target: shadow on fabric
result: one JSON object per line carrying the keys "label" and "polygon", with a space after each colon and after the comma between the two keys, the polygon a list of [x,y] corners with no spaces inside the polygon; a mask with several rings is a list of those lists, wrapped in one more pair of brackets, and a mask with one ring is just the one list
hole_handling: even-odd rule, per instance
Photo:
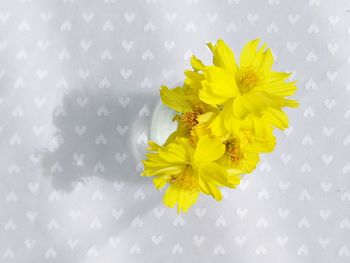
{"label": "shadow on fabric", "polygon": [[53,113],[53,123],[56,129],[54,140],[55,145],[53,150],[44,149],[42,162],[43,174],[51,179],[52,188],[66,192],[72,191],[78,182],[87,183],[91,178],[96,177],[109,181],[117,187],[121,184],[134,184],[150,182],[149,178],[144,178],[139,175],[143,168],[141,161],[143,159],[149,135],[149,129],[152,112],[159,99],[157,95],[153,97],[148,94],[131,94],[119,97],[112,88],[85,88],[70,91],[63,98],[61,105],[56,108]]}

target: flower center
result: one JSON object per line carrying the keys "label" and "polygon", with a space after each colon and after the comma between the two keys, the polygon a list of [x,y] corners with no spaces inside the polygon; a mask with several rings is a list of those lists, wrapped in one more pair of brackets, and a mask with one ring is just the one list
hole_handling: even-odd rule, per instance
{"label": "flower center", "polygon": [[180,115],[176,115],[174,119],[180,122],[185,125],[185,127],[191,130],[198,124],[198,122],[197,118],[199,114],[198,112],[187,112]]}
{"label": "flower center", "polygon": [[227,154],[229,154],[231,160],[234,164],[238,164],[240,160],[242,160],[244,157],[244,155],[242,151],[239,146],[239,143],[237,139],[233,139],[225,143],[226,145],[226,150]]}
{"label": "flower center", "polygon": [[170,183],[175,185],[184,190],[189,191],[197,191],[198,189],[198,178],[194,174],[189,171],[189,169],[185,169],[184,172],[181,173],[176,175],[171,175],[170,179],[169,180]]}
{"label": "flower center", "polygon": [[248,69],[244,70],[241,70],[241,71],[238,78],[238,85],[241,92],[244,93],[248,92],[258,85],[262,82],[261,74],[259,74],[256,70],[252,69]]}

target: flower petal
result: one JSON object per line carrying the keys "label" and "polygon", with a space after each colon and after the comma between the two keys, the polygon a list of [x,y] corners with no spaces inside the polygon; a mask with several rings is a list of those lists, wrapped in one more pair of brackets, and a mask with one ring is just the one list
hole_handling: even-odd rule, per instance
{"label": "flower petal", "polygon": [[262,68],[265,73],[266,74],[270,72],[273,64],[274,62],[274,60],[271,49],[269,48],[264,52],[260,67],[262,67]]}
{"label": "flower petal", "polygon": [[194,165],[198,165],[202,163],[214,161],[218,159],[224,154],[225,150],[225,146],[221,140],[219,139],[210,139],[209,136],[204,136],[200,138],[199,138],[196,149],[195,148],[194,159]]}
{"label": "flower petal", "polygon": [[202,61],[198,59],[195,55],[192,55],[190,60],[191,66],[192,64],[193,69],[198,70],[202,70],[205,66],[202,62]]}
{"label": "flower petal", "polygon": [[206,82],[202,82],[202,89],[200,89],[199,94],[199,96],[200,100],[206,103],[215,107],[218,105],[224,104],[228,99],[229,98],[225,97],[213,93],[212,88],[210,84]]}
{"label": "flower petal", "polygon": [[155,142],[153,141],[148,141],[148,145],[147,150],[150,151],[156,151],[160,149],[162,147]]}
{"label": "flower petal", "polygon": [[219,137],[223,136],[228,132],[224,124],[224,122],[219,113],[219,115],[214,118],[209,125],[210,130],[214,136]]}
{"label": "flower petal", "polygon": [[164,195],[163,199],[163,203],[167,206],[171,208],[175,206],[177,202],[178,198],[178,193],[180,189],[176,186],[174,185],[170,185],[167,189]]}
{"label": "flower petal", "polygon": [[213,45],[209,42],[208,46],[211,50],[213,54],[213,64],[216,66],[220,67],[233,74],[237,72],[237,66],[234,54],[233,52],[227,44],[221,39],[219,39],[216,44],[217,45]]}
{"label": "flower petal", "polygon": [[170,143],[163,149],[158,152],[159,157],[166,161],[170,163],[175,163],[173,164],[180,163],[185,164],[189,162],[191,159],[192,154],[193,156],[193,150],[189,143],[187,139],[183,138],[176,138],[174,143]]}
{"label": "flower petal", "polygon": [[144,176],[148,176],[165,175],[169,175],[176,174],[180,173],[184,171],[186,167],[185,165],[178,165],[170,164],[166,162],[162,161],[158,162],[152,162],[148,160],[144,160],[142,163],[144,164],[144,170],[141,175]]}
{"label": "flower petal", "polygon": [[278,128],[279,129],[283,130],[289,126],[289,123],[287,114],[281,110],[278,110],[273,108],[269,108],[265,113],[264,116],[264,118],[274,126]]}
{"label": "flower petal", "polygon": [[197,191],[190,191],[180,190],[178,194],[178,203],[177,210],[178,214],[181,212],[187,212],[190,207],[197,201],[199,194],[199,192]]}
{"label": "flower petal", "polygon": [[172,208],[173,207],[177,204],[177,211],[178,213],[183,212],[187,212],[190,207],[197,201],[199,193],[198,191],[186,191],[181,189],[174,185],[170,185],[166,191],[164,196],[163,199],[163,203],[167,206]]}
{"label": "flower petal", "polygon": [[231,74],[223,69],[219,67],[213,66],[207,66],[203,71],[205,76],[205,80],[202,81],[202,84],[206,84],[207,88],[211,89],[212,93],[216,94],[216,95],[224,97],[229,98],[235,97],[239,91],[233,74]]}
{"label": "flower petal", "polygon": [[191,95],[190,99],[194,99],[193,97],[198,95],[198,92],[201,87],[201,81],[204,80],[204,75],[201,73],[200,73],[197,71],[186,70],[184,73],[186,77],[184,81],[184,91],[186,95],[187,96]]}
{"label": "flower petal", "polygon": [[264,85],[258,88],[257,90],[260,90],[265,91],[271,94],[283,97],[290,96],[294,94],[297,88],[295,84],[297,83],[295,82],[291,82],[275,81],[273,82],[269,81]]}
{"label": "flower petal", "polygon": [[[252,107],[251,103],[240,94],[241,95],[236,96],[236,97],[232,103],[233,111],[235,117],[239,119],[244,119],[246,115],[250,112],[249,109],[251,110],[255,108],[253,107]],[[246,94],[243,95],[246,96]]]}
{"label": "flower petal", "polygon": [[210,183],[204,179],[199,178],[199,184],[200,190],[204,193],[208,195],[212,195],[217,201],[221,201],[222,199],[222,194],[220,190],[215,185]]}
{"label": "flower petal", "polygon": [[169,176],[157,176],[159,177],[155,177],[153,180],[154,186],[155,184],[156,189],[158,189],[158,190],[162,188],[167,184]]}
{"label": "flower petal", "polygon": [[160,92],[161,99],[164,104],[178,112],[182,112],[191,111],[191,105],[187,102],[186,97],[186,96],[182,87],[177,87],[173,89],[169,89],[165,86],[162,86]]}
{"label": "flower petal", "polygon": [[225,186],[229,186],[228,183],[228,174],[225,168],[218,164],[213,162],[208,162],[210,163],[205,163],[199,166],[199,177],[206,181],[210,182],[216,185]]}
{"label": "flower petal", "polygon": [[240,57],[240,67],[247,67],[253,64],[252,63],[252,62],[256,54],[256,50],[258,45],[260,41],[260,39],[256,39],[249,42],[243,47]]}

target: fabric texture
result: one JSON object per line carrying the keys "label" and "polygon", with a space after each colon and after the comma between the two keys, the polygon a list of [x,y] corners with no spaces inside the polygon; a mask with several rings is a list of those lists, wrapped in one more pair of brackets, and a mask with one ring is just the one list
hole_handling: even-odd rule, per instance
{"label": "fabric texture", "polygon": [[[150,262],[280,262],[289,263],[300,262],[350,262],[350,37],[350,1],[312,0],[229,0],[225,1],[203,0],[131,0],[1,0],[0,7],[0,262],[63,262],[67,263]],[[151,179],[140,177],[146,144],[150,136],[152,113],[159,100],[159,90],[162,84],[172,87],[184,80],[183,70],[190,68],[189,58],[193,53],[209,64],[211,57],[205,42],[223,38],[238,55],[245,42],[258,37],[270,46],[276,59],[275,70],[293,72],[292,79],[299,81],[295,98],[301,103],[300,109],[288,109],[290,128],[283,132],[276,130],[277,144],[274,153],[262,155],[262,161],[254,172],[246,176],[237,190],[224,190],[221,203],[202,195],[197,204],[186,214],[178,216],[175,209],[168,209],[162,203],[163,194],[154,188]]]}

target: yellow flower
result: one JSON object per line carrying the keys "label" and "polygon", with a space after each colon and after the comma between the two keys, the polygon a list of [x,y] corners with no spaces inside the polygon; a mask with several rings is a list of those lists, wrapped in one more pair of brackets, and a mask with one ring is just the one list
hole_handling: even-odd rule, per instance
{"label": "yellow flower", "polygon": [[222,195],[219,187],[225,186],[232,188],[239,184],[241,171],[232,168],[226,169],[219,165],[216,161],[224,155],[225,151],[225,146],[222,141],[209,138],[209,136],[202,136],[195,147],[190,144],[188,139],[184,138],[178,138],[164,146],[159,146],[150,141],[149,153],[146,155],[147,159],[143,161],[144,169],[143,176],[155,176],[153,182],[158,190],[168,184],[169,184],[163,199],[166,206],[173,207],[177,204],[177,208],[178,212],[186,212],[196,201],[200,192],[208,195],[212,195],[216,200],[222,200]]}
{"label": "yellow flower", "polygon": [[270,49],[266,49],[266,45],[257,50],[259,41],[258,38],[245,45],[241,54],[238,67],[234,54],[231,49],[227,46],[223,40],[218,40],[216,45],[209,43],[208,45],[213,54],[213,66],[202,67],[203,78],[199,92],[199,98],[206,103],[221,110],[218,116],[219,119],[215,125],[222,125],[227,128],[229,133],[233,126],[240,126],[239,122],[247,117],[250,118],[255,118],[255,121],[263,121],[269,124],[282,129],[288,127],[288,120],[282,110],[283,107],[298,107],[298,101],[285,98],[294,94],[296,90],[295,82],[290,82],[286,81],[291,74],[272,71],[273,57]]}
{"label": "yellow flower", "polygon": [[170,135],[165,144],[161,146],[151,141],[144,162],[144,170],[141,176],[153,176],[153,182],[158,190],[168,185],[162,202],[169,207],[177,206],[178,213],[187,211],[197,200],[200,193],[210,195],[217,200],[223,199],[220,188],[225,187],[235,188],[239,183],[241,173],[252,173],[260,159],[260,154],[273,151],[276,144],[276,139],[273,133],[274,128],[285,129],[288,125],[288,116],[281,108],[288,107],[298,107],[298,101],[288,98],[296,92],[295,82],[288,81],[290,74],[272,71],[273,58],[271,51],[264,45],[258,49],[259,40],[257,39],[246,44],[242,51],[238,64],[232,51],[222,40],[218,40],[216,44],[208,44],[213,54],[213,65],[207,66],[194,56],[191,57],[192,70],[186,70],[184,84],[172,89],[162,86],[160,93],[162,102],[176,112],[173,120],[178,122],[177,130]]}
{"label": "yellow flower", "polygon": [[[207,125],[210,119],[209,117],[213,115],[211,111],[218,111],[211,106],[206,104],[198,99],[198,86],[191,86],[184,84],[183,86],[179,86],[170,90],[167,86],[162,86],[160,91],[160,95],[163,103],[177,112],[173,120],[178,122],[178,126],[177,130],[170,135],[166,143],[166,145],[170,141],[177,137],[184,137],[189,138],[192,136],[191,140],[195,140],[198,138],[194,136],[196,136],[199,132],[201,135],[205,134],[209,134],[209,130]],[[195,141],[192,141],[192,144],[195,144]]]}
{"label": "yellow flower", "polygon": [[241,129],[239,133],[235,134],[231,134],[224,142],[225,146],[225,153],[222,157],[218,162],[225,167],[231,167],[235,169],[241,170],[242,172],[247,174],[252,172],[255,169],[257,164],[260,160],[259,154],[263,152],[271,152],[274,148],[276,144],[276,140],[272,133],[268,136],[260,138],[253,134],[251,130],[247,129]]}

